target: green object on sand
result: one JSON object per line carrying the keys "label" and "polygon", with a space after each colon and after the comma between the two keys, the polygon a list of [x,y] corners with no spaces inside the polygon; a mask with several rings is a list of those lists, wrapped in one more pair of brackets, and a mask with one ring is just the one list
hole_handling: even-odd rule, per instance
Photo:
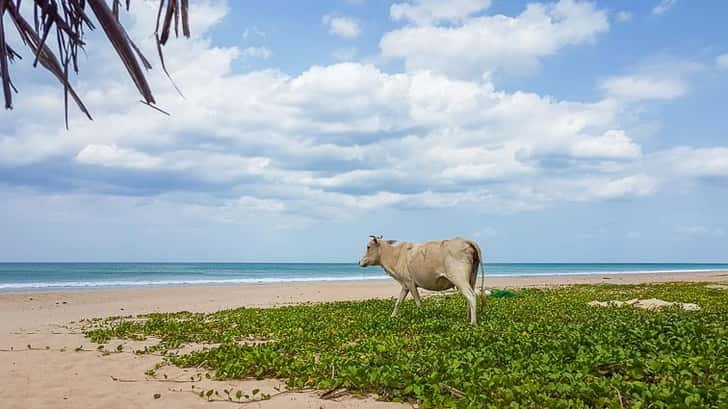
{"label": "green object on sand", "polygon": [[515,292],[507,290],[493,290],[490,296],[496,298],[512,298],[518,296]]}

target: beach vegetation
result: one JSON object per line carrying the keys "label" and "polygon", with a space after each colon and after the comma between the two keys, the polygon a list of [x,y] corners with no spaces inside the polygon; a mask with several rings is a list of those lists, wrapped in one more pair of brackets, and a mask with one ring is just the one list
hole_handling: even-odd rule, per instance
{"label": "beach vegetation", "polygon": [[[469,326],[464,315],[465,299],[459,295],[429,297],[417,309],[412,301],[404,302],[399,317],[389,318],[392,300],[375,300],[302,305],[273,308],[239,308],[206,314],[198,313],[149,314],[140,319],[112,319],[94,322],[85,332],[96,343],[142,336],[159,338],[159,344],[145,351],[163,351],[165,362],[182,367],[204,367],[214,379],[276,378],[285,380],[289,389],[345,390],[359,395],[373,394],[385,400],[417,403],[423,407],[483,408],[488,407],[624,408],[719,407],[728,401],[728,296],[723,292],[709,289],[703,284],[662,284],[629,286],[609,285],[517,290],[508,297],[487,297],[479,306],[479,323]],[[639,297],[698,303],[700,311],[686,311],[675,307],[647,311],[629,306],[602,308],[587,305],[592,300],[626,300]],[[183,354],[170,353],[174,349],[189,343],[216,344],[212,348]],[[253,338],[270,342],[244,342]],[[233,394],[238,401],[244,394]]]}

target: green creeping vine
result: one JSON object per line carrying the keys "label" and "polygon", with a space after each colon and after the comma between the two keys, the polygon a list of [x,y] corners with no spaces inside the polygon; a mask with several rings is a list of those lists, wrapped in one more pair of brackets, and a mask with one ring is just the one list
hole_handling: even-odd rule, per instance
{"label": "green creeping vine", "polygon": [[[154,336],[161,342],[151,350],[174,349],[186,343],[220,343],[209,350],[167,357],[168,362],[181,367],[205,367],[218,379],[243,378],[286,378],[289,388],[346,389],[357,394],[375,393],[386,400],[418,402],[424,407],[492,408],[510,407],[605,408],[727,407],[728,403],[728,292],[704,288],[704,284],[662,284],[638,286],[584,286],[547,290],[532,289],[517,291],[517,297],[489,298],[480,307],[478,326],[470,326],[465,320],[465,300],[459,295],[428,298],[420,310],[411,302],[404,303],[398,318],[389,318],[393,301],[341,302],[265,309],[242,308],[209,314],[181,313],[147,315],[145,320],[119,318],[98,322],[85,333],[94,342]],[[626,307],[600,308],[587,306],[588,301],[655,297],[672,301],[697,302],[703,310],[690,312],[672,308],[656,312]],[[271,340],[267,343],[245,344],[246,339]]]}

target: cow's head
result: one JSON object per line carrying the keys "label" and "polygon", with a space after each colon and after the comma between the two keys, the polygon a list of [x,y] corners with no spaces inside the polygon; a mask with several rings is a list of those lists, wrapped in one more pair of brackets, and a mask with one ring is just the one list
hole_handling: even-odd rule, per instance
{"label": "cow's head", "polygon": [[362,267],[367,267],[373,265],[380,265],[381,252],[382,236],[370,236],[367,246],[365,255],[359,260],[359,265]]}

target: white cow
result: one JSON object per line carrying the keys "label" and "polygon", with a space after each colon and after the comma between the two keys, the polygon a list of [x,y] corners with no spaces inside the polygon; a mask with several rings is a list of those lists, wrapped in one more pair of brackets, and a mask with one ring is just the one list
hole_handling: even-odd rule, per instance
{"label": "white cow", "polygon": [[421,305],[418,287],[434,291],[441,291],[456,287],[465,297],[469,305],[468,316],[472,325],[477,323],[475,287],[478,269],[482,270],[481,292],[484,296],[484,270],[482,266],[483,261],[480,249],[475,241],[459,238],[421,243],[399,242],[388,240],[382,240],[382,236],[370,236],[367,246],[366,254],[358,261],[361,267],[376,265],[380,266],[402,286],[399,297],[395,304],[392,316],[396,315],[400,304],[411,291],[417,306]]}

